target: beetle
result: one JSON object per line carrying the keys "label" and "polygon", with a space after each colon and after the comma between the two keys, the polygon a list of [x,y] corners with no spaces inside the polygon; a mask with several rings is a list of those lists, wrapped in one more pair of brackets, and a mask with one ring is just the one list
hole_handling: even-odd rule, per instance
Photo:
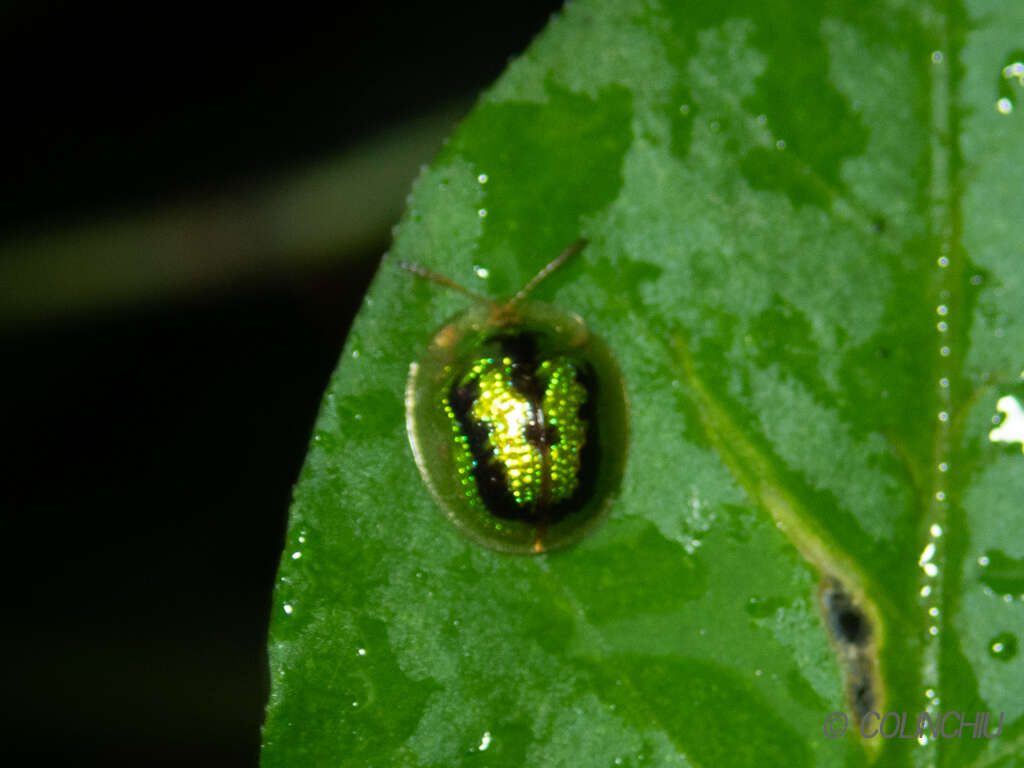
{"label": "beetle", "polygon": [[528,298],[542,281],[583,249],[587,242],[580,238],[547,265],[510,299],[500,301],[481,296],[448,278],[412,263],[402,262],[400,268],[472,298],[473,304],[439,328],[422,357],[411,364],[405,395],[407,433],[422,478],[446,516],[475,542],[502,552],[534,554],[566,547],[581,540],[604,518],[620,486],[628,451],[628,403],[623,378],[608,345],[588,330],[580,316]]}

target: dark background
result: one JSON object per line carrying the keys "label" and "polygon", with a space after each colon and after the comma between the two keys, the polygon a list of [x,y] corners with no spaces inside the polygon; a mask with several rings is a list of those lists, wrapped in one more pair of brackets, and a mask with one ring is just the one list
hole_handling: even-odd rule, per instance
{"label": "dark background", "polygon": [[[271,592],[290,499],[323,388],[342,348],[347,328],[391,235],[384,227],[375,246],[300,265],[242,270],[213,287],[64,313],[48,310],[0,324],[0,432],[8,449],[0,498],[5,515],[6,671],[3,701],[7,764],[35,763],[45,756],[77,764],[255,766],[267,681],[265,644]],[[0,8],[0,64],[3,68],[3,204],[0,208],[0,243],[25,233],[89,222],[96,217],[233,190],[345,148],[443,104],[470,102],[540,30],[559,4],[527,1],[494,8],[461,1],[436,4],[376,3],[353,9],[340,2],[332,11],[248,5],[231,10],[174,3],[92,7],[77,3],[15,2]]]}

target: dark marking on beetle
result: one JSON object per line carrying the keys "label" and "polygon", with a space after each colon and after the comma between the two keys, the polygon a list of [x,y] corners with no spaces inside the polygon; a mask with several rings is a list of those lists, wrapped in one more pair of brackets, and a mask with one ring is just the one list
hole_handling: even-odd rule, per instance
{"label": "dark marking on beetle", "polygon": [[497,342],[500,346],[502,356],[511,360],[512,364],[511,374],[513,387],[527,398],[535,410],[539,407],[543,393],[540,389],[540,382],[536,379],[538,339],[533,333],[519,333],[517,334],[504,334],[491,338],[488,342]]}
{"label": "dark marking on beetle", "polygon": [[462,421],[462,414],[468,413],[471,408],[473,403],[479,395],[479,388],[476,382],[472,382],[466,386],[453,385],[449,395],[449,400],[452,408]]}
{"label": "dark marking on beetle", "polygon": [[548,451],[550,447],[559,444],[560,437],[557,428],[547,423],[541,424],[537,422],[531,422],[525,426],[525,438],[532,446],[544,452]]}

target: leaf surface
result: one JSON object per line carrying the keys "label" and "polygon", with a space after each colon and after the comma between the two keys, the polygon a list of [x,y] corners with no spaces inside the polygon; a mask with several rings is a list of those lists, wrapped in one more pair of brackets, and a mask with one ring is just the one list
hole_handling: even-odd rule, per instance
{"label": "leaf surface", "polygon": [[[329,385],[292,508],[270,630],[271,690],[262,765],[714,766],[1024,765],[1024,656],[1024,456],[1022,452],[1024,257],[1024,63],[1024,5],[1008,0],[937,5],[874,2],[634,2],[579,0],[566,9],[483,97],[432,165],[423,173]],[[591,241],[582,255],[542,283],[535,297],[578,313],[618,356],[632,405],[630,461],[612,515],[593,535],[567,552],[531,557],[499,555],[467,540],[438,511],[414,464],[405,431],[403,396],[409,368],[444,321],[467,306],[468,298],[402,272],[397,261],[416,262],[490,296],[508,296],[580,235]],[[829,577],[844,585],[871,631],[865,654],[875,706],[909,714],[953,711],[1005,713],[998,738],[861,738],[845,687],[857,681],[822,596]],[[827,739],[823,729],[831,711],[850,717],[850,733]]]}

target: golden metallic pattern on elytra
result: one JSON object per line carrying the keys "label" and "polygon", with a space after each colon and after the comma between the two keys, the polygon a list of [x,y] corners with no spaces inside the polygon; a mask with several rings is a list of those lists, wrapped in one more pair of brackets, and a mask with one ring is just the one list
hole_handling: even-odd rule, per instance
{"label": "golden metallic pattern on elytra", "polygon": [[551,375],[542,402],[542,409],[548,424],[559,439],[550,446],[551,499],[555,502],[570,498],[578,485],[580,466],[580,452],[586,440],[586,425],[579,417],[579,411],[587,396],[586,388],[578,381],[575,369],[569,362],[560,361],[546,361],[539,366],[538,376]]}
{"label": "golden metallic pattern on elytra", "polygon": [[[463,432],[447,396],[443,400],[443,407],[451,425],[454,444],[454,462],[459,484],[465,497],[469,503],[475,506],[481,503],[475,479],[472,473],[476,463],[469,446],[468,438]],[[488,367],[494,363],[490,358],[478,360],[464,378],[463,384],[479,376]]]}
{"label": "golden metallic pattern on elytra", "polygon": [[[545,461],[541,448],[527,440],[527,428],[535,422],[535,412],[527,397],[514,388],[512,381],[513,367],[511,359],[484,358],[475,362],[459,384],[464,387],[475,381],[480,392],[468,414],[488,429],[487,446],[493,454],[489,461],[501,467],[510,493],[517,505],[532,505],[543,493]],[[578,381],[575,367],[565,359],[542,362],[535,373],[541,380],[548,378],[540,408],[554,439],[548,450],[547,469],[549,475],[548,502],[555,503],[569,499],[579,485],[580,453],[586,440],[586,424],[579,419],[578,413],[587,396],[586,388]],[[474,504],[481,501],[472,472],[476,464],[467,439],[446,396],[443,406],[453,429],[455,467],[466,498]]]}
{"label": "golden metallic pattern on elytra", "polygon": [[534,503],[540,497],[543,474],[541,451],[526,440],[526,429],[533,420],[533,410],[528,399],[513,388],[511,380],[511,359],[504,358],[501,366],[488,369],[477,379],[480,392],[471,410],[472,418],[488,426],[489,435],[487,443],[493,454],[491,462],[499,464],[504,471],[508,488],[518,505]]}

